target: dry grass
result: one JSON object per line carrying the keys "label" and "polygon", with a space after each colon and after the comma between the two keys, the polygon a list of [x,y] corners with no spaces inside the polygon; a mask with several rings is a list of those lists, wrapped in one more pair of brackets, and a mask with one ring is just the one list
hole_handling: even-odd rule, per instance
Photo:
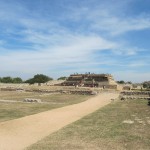
{"label": "dry grass", "polygon": [[12,91],[0,91],[0,101],[1,99],[4,100],[16,100],[21,101],[25,98],[32,97],[30,98],[35,97],[36,97],[40,95],[39,93],[28,92],[24,92]]}
{"label": "dry grass", "polygon": [[[133,149],[142,150],[149,150],[150,148],[150,106],[148,106],[146,100],[129,100],[121,102],[123,101],[114,102],[109,105],[82,119],[68,126],[49,136],[37,143],[28,148],[28,150],[101,150],[99,149],[106,150],[135,150]],[[129,124],[127,120],[131,122]],[[132,125],[131,123],[132,120]]]}
{"label": "dry grass", "polygon": [[[64,106],[73,104],[81,102],[87,100],[87,99],[92,96],[80,95],[75,95],[57,94],[44,94],[27,92],[6,91],[0,91],[0,99],[7,100],[12,100],[19,101],[16,103],[8,103],[0,102],[0,122],[6,121],[7,120],[14,119],[22,117],[29,115],[38,113],[56,108],[62,107]],[[47,102],[45,103],[24,103],[21,101],[25,98],[37,98],[42,100],[42,102]]]}
{"label": "dry grass", "polygon": [[44,90],[66,90],[75,89],[75,87],[73,86],[39,86],[35,85],[32,85],[24,87],[24,89],[37,90],[37,89]]}

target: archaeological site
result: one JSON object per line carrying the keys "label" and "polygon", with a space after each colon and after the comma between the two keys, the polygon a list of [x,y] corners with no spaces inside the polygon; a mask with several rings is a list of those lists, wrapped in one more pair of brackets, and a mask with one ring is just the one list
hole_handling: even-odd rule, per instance
{"label": "archaeological site", "polygon": [[98,87],[104,89],[117,89],[118,84],[117,84],[113,78],[113,76],[109,74],[93,74],[87,73],[89,74],[71,74],[68,78],[68,79],[61,84],[64,86],[74,86],[89,87]]}

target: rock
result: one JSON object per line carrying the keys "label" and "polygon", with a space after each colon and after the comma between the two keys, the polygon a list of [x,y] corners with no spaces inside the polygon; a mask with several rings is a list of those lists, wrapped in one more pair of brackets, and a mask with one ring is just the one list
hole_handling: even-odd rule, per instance
{"label": "rock", "polygon": [[92,95],[97,95],[97,92],[96,91],[92,91],[91,94]]}
{"label": "rock", "polygon": [[26,98],[22,101],[25,102],[32,102],[41,103],[41,99],[34,99],[30,98]]}
{"label": "rock", "polygon": [[132,124],[135,122],[131,120],[124,120],[123,123]]}

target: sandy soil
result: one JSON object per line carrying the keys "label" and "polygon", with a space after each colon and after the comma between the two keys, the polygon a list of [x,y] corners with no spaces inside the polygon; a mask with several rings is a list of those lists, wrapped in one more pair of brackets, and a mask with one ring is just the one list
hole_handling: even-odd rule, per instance
{"label": "sandy soil", "polygon": [[111,102],[111,100],[110,99],[118,97],[119,94],[115,93],[101,93],[101,94],[94,97],[86,101],[81,103],[68,106],[52,110],[44,112],[38,114],[32,115],[17,119],[0,123],[0,150],[22,150],[34,143],[35,143],[43,138],[69,124],[93,112],[107,104]]}

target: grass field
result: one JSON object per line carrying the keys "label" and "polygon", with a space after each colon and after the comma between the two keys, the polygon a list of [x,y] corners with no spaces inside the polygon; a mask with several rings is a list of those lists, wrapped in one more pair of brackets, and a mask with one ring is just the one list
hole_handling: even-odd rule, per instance
{"label": "grass field", "polygon": [[27,97],[32,98],[38,97],[41,95],[38,93],[28,92],[24,92],[10,91],[0,91],[0,99],[6,100],[10,100],[21,101],[25,98],[29,98]]}
{"label": "grass field", "polygon": [[99,149],[106,150],[150,150],[150,106],[148,106],[146,100],[129,100],[127,101],[121,101],[113,102],[105,107],[97,111],[70,125],[47,137],[35,144],[26,149],[28,150],[101,150]]}
{"label": "grass field", "polygon": [[[0,99],[13,101],[14,100],[19,102],[11,103],[10,102],[8,103],[0,102],[0,122],[6,121],[7,120],[14,119],[41,112],[49,110],[56,108],[62,107],[64,106],[73,104],[81,102],[86,100],[92,96],[80,95],[75,95],[57,94],[45,94],[26,92],[22,92],[10,91],[8,92],[0,91]],[[41,101],[46,103],[24,103],[21,101],[25,98],[37,98],[43,100]]]}

